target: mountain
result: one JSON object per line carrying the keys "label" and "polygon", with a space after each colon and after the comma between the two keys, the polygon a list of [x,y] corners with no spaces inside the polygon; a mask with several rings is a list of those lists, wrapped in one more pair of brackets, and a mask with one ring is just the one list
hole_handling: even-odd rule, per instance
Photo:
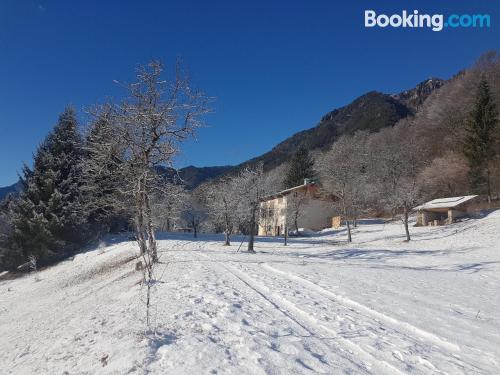
{"label": "mountain", "polygon": [[397,100],[402,103],[415,114],[419,110],[423,103],[431,93],[438,89],[444,85],[445,81],[438,78],[431,78],[420,83],[414,88],[393,96]]}
{"label": "mountain", "polygon": [[202,183],[208,180],[213,179],[222,175],[228,172],[234,168],[234,166],[225,166],[203,167],[187,166],[189,167],[181,168],[178,172],[180,177],[184,182],[188,189],[192,189],[196,187]]}
{"label": "mountain", "polygon": [[315,127],[296,133],[282,142],[266,153],[241,164],[238,167],[263,161],[265,169],[271,169],[287,161],[299,146],[304,146],[310,150],[329,148],[342,134],[352,134],[358,130],[377,131],[382,128],[395,125],[400,120],[409,116],[414,115],[429,95],[444,84],[444,80],[433,78],[420,83],[414,88],[395,95],[391,95],[373,91],[359,97],[349,104],[324,115]]}
{"label": "mountain", "polygon": [[0,187],[0,200],[2,200],[9,194],[16,194],[20,192],[22,188],[22,184],[20,180],[17,182],[9,186],[4,187]]}
{"label": "mountain", "polygon": [[156,171],[160,174],[166,176],[170,180],[177,180],[180,178],[186,188],[190,190],[195,188],[204,182],[221,176],[234,169],[234,166],[224,166],[202,167],[196,167],[191,165],[177,170],[161,166],[156,166]]}

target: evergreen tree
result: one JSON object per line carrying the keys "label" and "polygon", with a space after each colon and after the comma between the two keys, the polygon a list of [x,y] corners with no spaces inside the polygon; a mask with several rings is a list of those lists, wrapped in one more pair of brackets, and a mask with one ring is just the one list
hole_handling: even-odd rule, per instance
{"label": "evergreen tree", "polygon": [[90,126],[85,143],[85,154],[82,166],[85,184],[83,188],[85,208],[88,214],[88,220],[95,232],[111,232],[123,229],[127,226],[130,216],[127,200],[120,192],[124,190],[122,185],[121,179],[116,177],[120,174],[124,150],[122,143],[116,141],[116,134],[113,122],[112,110],[110,106],[104,106]]}
{"label": "evergreen tree", "polygon": [[301,146],[296,152],[293,156],[290,162],[289,167],[284,180],[284,185],[285,189],[304,184],[304,179],[309,178],[313,178],[315,175],[314,168],[313,170],[314,163],[308,151],[305,147]]}
{"label": "evergreen tree", "polygon": [[464,153],[467,158],[469,164],[471,185],[474,190],[479,193],[486,191],[489,200],[491,200],[490,171],[490,165],[494,158],[496,153],[496,136],[495,132],[498,120],[498,112],[488,84],[483,77],[479,84],[474,107],[471,112],[466,124],[467,135],[465,140]]}
{"label": "evergreen tree", "polygon": [[11,206],[14,200],[13,195],[8,195],[6,198],[0,201],[0,272],[9,269],[13,269],[24,260],[22,253],[18,248],[14,247],[11,238],[12,230],[11,219]]}
{"label": "evergreen tree", "polygon": [[13,206],[13,240],[15,247],[21,249],[25,258],[32,254],[41,262],[52,256],[59,257],[82,239],[83,227],[86,219],[81,202],[81,190],[82,184],[81,163],[82,157],[81,138],[78,132],[75,111],[71,108],[67,108],[60,116],[58,122],[53,130],[39,147],[34,157],[33,169],[24,166],[22,182],[25,187],[19,198]]}

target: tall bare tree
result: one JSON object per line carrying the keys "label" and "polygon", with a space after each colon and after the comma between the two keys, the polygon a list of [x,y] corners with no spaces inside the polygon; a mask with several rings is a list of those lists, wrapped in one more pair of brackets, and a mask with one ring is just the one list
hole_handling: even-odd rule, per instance
{"label": "tall bare tree", "polygon": [[237,223],[238,219],[237,215],[239,200],[236,187],[235,180],[228,178],[226,178],[209,187],[207,194],[207,203],[209,210],[209,214],[214,222],[222,227],[225,235],[225,246],[230,246],[230,237]]}
{"label": "tall bare tree", "polygon": [[[168,79],[161,78],[165,67],[158,61],[151,61],[148,65],[138,67],[135,82],[120,84],[127,92],[127,98],[108,107],[109,126],[113,136],[111,140],[107,139],[105,145],[98,141],[90,145],[88,151],[93,160],[103,160],[114,165],[114,175],[120,182],[119,190],[121,197],[131,206],[134,219],[136,237],[141,255],[145,263],[144,270],[147,287],[147,320],[149,325],[150,290],[153,278],[153,264],[159,260],[155,235],[155,226],[152,208],[152,196],[164,185],[164,179],[158,176],[155,167],[159,165],[171,166],[173,158],[179,151],[179,143],[194,134],[195,130],[203,124],[203,115],[209,112],[209,99],[204,93],[192,89],[188,78],[181,68],[180,63],[176,65],[174,75]],[[109,154],[114,147],[120,150],[119,155]],[[101,166],[97,163],[87,168],[98,170]]]}
{"label": "tall bare tree", "polygon": [[273,188],[270,182],[270,176],[264,174],[262,163],[254,167],[247,167],[242,170],[239,175],[233,178],[233,182],[239,198],[238,214],[241,221],[247,223],[249,233],[248,252],[255,253],[254,248],[254,241],[261,200],[272,192]]}
{"label": "tall bare tree", "polygon": [[410,236],[408,224],[409,214],[413,206],[420,200],[421,189],[417,179],[418,174],[425,165],[426,160],[421,153],[410,124],[401,124],[393,128],[384,129],[378,133],[371,136],[370,143],[370,157],[371,163],[369,167],[373,179],[378,181],[380,196],[386,207],[392,210],[393,214],[403,211],[403,222],[407,241],[410,241]]}
{"label": "tall bare tree", "polygon": [[115,120],[115,135],[125,147],[124,157],[121,161],[126,181],[125,193],[132,198],[133,202],[137,240],[140,248],[140,253],[147,256],[147,263],[154,262],[158,259],[152,210],[151,198],[163,181],[158,184],[158,177],[155,170],[156,165],[171,165],[173,157],[179,152],[179,142],[183,141],[202,125],[202,116],[209,111],[208,105],[209,99],[201,92],[192,89],[187,77],[178,63],[175,70],[175,74],[169,81],[162,78],[164,67],[159,61],[154,61],[138,68],[135,82],[121,85],[128,91],[128,98],[112,107]]}
{"label": "tall bare tree", "polygon": [[329,193],[339,198],[340,205],[342,214],[345,218],[347,229],[347,238],[348,242],[352,242],[352,238],[350,222],[353,205],[360,196],[358,190],[363,184],[363,180],[365,164],[365,151],[364,147],[368,134],[360,132],[352,136],[345,136],[339,139],[325,155],[319,159],[317,168],[320,172],[320,176],[324,189]]}

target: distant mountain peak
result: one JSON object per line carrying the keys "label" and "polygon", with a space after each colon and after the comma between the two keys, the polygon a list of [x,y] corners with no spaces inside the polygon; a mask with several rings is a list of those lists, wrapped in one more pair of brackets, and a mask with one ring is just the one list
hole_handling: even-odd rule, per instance
{"label": "distant mountain peak", "polygon": [[405,105],[410,109],[413,114],[417,112],[424,102],[433,92],[441,87],[445,84],[445,81],[439,78],[431,77],[421,82],[413,88],[402,92],[398,94],[393,95],[394,98],[399,101]]}

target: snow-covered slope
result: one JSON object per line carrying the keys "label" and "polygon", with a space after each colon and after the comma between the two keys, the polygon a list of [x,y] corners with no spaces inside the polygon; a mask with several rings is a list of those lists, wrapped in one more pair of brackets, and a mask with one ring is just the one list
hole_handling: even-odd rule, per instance
{"label": "snow-covered slope", "polygon": [[256,256],[237,251],[239,242],[224,248],[219,236],[205,236],[195,241],[188,235],[164,235],[159,242],[161,254],[153,296],[153,332],[146,332],[140,272],[134,271],[136,248],[134,242],[117,239],[44,271],[18,279],[0,282],[0,374],[113,374],[136,373],[174,374],[304,374],[311,373],[438,374],[499,374],[500,368],[500,211],[485,217],[445,227],[412,228],[413,240],[409,243],[403,242],[403,227],[397,223],[385,224],[366,220],[354,233],[354,243],[346,245],[344,232],[327,231],[312,237],[292,240],[286,248],[278,238],[259,238]]}

